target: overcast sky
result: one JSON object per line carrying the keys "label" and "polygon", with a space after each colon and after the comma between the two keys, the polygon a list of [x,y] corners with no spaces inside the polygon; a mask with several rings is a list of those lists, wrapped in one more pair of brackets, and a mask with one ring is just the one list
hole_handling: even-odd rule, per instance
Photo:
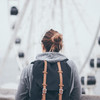
{"label": "overcast sky", "polygon": [[[92,41],[93,38],[97,28],[100,14],[100,0],[74,0],[77,1],[77,4],[81,12],[82,14],[83,12],[83,16],[92,34],[89,35],[93,35],[93,37],[92,36],[90,37]],[[10,24],[11,24],[9,20],[8,20],[10,16],[9,15],[8,5],[7,0],[1,0],[0,7],[0,57],[2,57],[3,56],[8,45],[11,37],[12,33],[10,29]],[[82,20],[81,23],[77,24],[76,25],[77,29],[81,29],[77,31],[80,31],[82,28],[82,32],[79,34],[83,34],[81,35],[77,34],[77,38],[79,39],[80,37],[80,40],[78,40],[81,44],[81,42],[83,43],[83,40],[87,39],[86,38],[86,33],[88,38],[89,36],[88,32],[87,34],[86,32],[86,28],[84,28],[84,24],[82,27]],[[76,20],[77,22],[81,20],[77,20],[80,18],[76,16],[80,16],[78,15],[76,15],[76,14],[73,10],[74,19],[73,18],[74,22]],[[71,6],[72,6],[70,1],[68,0],[67,0],[69,5],[69,9],[70,7]],[[65,19],[70,20],[68,17]],[[76,9],[72,7],[72,10]],[[82,50],[83,49],[86,47],[83,46]],[[86,43],[83,44],[83,45],[86,45]],[[70,9],[69,12],[71,11]],[[74,12],[75,14],[74,16]],[[58,29],[59,31],[59,28]],[[70,36],[71,38],[71,35]],[[88,39],[87,40],[88,42]],[[87,47],[88,49],[88,46]]]}

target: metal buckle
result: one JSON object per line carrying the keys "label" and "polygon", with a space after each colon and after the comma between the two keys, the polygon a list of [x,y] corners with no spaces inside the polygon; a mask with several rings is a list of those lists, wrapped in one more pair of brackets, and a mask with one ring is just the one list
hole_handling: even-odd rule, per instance
{"label": "metal buckle", "polygon": [[63,89],[59,89],[59,94],[63,94]]}
{"label": "metal buckle", "polygon": [[47,93],[47,89],[45,88],[42,89],[42,94],[46,94]]}

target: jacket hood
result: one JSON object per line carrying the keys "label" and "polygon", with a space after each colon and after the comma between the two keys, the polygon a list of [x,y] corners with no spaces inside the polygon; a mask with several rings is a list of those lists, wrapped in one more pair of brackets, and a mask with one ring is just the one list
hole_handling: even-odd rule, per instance
{"label": "jacket hood", "polygon": [[47,52],[39,54],[36,56],[37,61],[38,60],[45,60],[49,62],[55,62],[62,61],[68,58],[66,58],[66,57],[58,52]]}

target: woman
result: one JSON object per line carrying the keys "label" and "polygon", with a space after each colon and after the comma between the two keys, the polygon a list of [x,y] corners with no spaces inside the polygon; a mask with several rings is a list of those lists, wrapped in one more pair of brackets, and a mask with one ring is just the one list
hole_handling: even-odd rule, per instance
{"label": "woman", "polygon": [[42,42],[42,45],[43,53],[42,53],[38,55],[37,54],[36,61],[32,62],[28,67],[24,68],[24,69],[21,75],[20,82],[16,96],[16,100],[53,100],[80,100],[81,92],[81,88],[78,74],[77,69],[73,61],[69,60],[63,55],[59,53],[63,46],[63,42],[62,35],[56,31],[55,31],[51,29],[45,34],[41,42]]}

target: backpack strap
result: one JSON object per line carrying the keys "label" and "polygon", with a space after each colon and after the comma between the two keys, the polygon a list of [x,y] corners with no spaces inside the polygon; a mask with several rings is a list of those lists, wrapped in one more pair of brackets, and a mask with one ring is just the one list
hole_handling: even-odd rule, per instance
{"label": "backpack strap", "polygon": [[62,75],[63,71],[62,71],[60,62],[57,62],[58,67],[58,71],[60,80],[59,89],[59,100],[62,100],[63,88],[64,84],[63,86],[63,76]]}
{"label": "backpack strap", "polygon": [[[43,75],[44,73],[43,78],[43,82],[42,86],[43,84],[42,95],[42,100],[46,100],[46,95],[47,91],[46,86],[47,86],[46,82],[47,72],[47,61],[44,61],[44,68]],[[63,86],[63,76],[62,75],[63,71],[62,71],[60,62],[57,62],[58,67],[58,71],[60,80],[59,89],[59,100],[62,100],[63,88],[64,84]]]}
{"label": "backpack strap", "polygon": [[43,82],[42,86],[43,84],[42,95],[42,100],[46,100],[46,95],[47,91],[46,86],[47,86],[46,82],[47,72],[47,61],[44,61],[44,69],[43,74],[44,74],[43,78]]}

